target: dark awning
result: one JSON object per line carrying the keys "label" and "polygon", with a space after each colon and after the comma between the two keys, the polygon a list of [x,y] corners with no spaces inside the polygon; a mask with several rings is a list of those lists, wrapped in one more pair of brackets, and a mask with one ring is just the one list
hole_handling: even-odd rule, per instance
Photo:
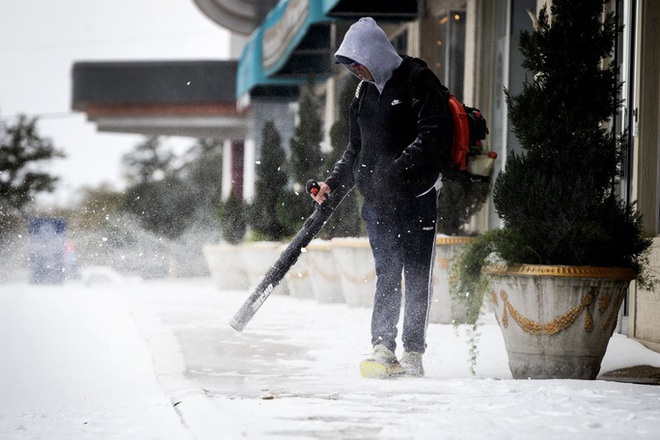
{"label": "dark awning", "polygon": [[86,113],[88,119],[95,122],[99,130],[154,135],[170,135],[232,139],[242,138],[245,134],[245,122],[236,109],[235,92],[236,61],[155,61],[151,62],[78,62],[73,65],[72,108]]}
{"label": "dark awning", "polygon": [[422,1],[414,0],[324,0],[324,12],[328,17],[357,19],[361,17],[369,16],[377,20],[413,20],[422,14]]}

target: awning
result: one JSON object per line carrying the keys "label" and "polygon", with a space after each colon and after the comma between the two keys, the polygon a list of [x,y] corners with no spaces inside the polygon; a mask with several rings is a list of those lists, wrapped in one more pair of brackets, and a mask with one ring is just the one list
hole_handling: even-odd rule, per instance
{"label": "awning", "polygon": [[84,112],[89,120],[95,122],[99,131],[161,135],[189,136],[199,138],[243,139],[247,132],[246,118],[236,110],[235,93],[236,61],[210,61],[138,61],[116,62],[76,62],[73,67],[72,108]]}
{"label": "awning", "polygon": [[212,20],[221,26],[231,31],[245,36],[249,35],[255,29],[256,13],[256,8],[252,1],[246,0],[193,0],[200,10]]}
{"label": "awning", "polygon": [[239,107],[243,107],[249,102],[250,94],[261,95],[265,95],[281,93],[287,93],[286,90],[296,86],[300,81],[294,78],[284,79],[269,78],[264,71],[262,64],[262,48],[263,28],[260,27],[254,31],[250,39],[244,49],[238,64],[236,82],[236,98]]}
{"label": "awning", "polygon": [[365,16],[369,16],[377,20],[412,20],[418,17],[422,14],[422,5],[423,1],[419,0],[323,0],[323,12],[327,17],[357,19]]}
{"label": "awning", "polygon": [[323,13],[323,3],[317,0],[282,0],[268,15],[261,26],[254,31],[242,54],[238,67],[236,94],[240,106],[248,102],[250,96],[261,95],[278,96],[290,94],[297,85],[308,80],[311,75],[324,78],[332,72],[332,55],[330,51],[330,18]]}

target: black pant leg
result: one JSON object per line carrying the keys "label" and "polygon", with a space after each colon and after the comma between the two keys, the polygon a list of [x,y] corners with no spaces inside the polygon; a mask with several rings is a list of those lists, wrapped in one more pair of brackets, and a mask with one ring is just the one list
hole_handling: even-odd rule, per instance
{"label": "black pant leg", "polygon": [[435,257],[436,220],[437,212],[437,197],[434,189],[427,194],[416,199],[411,205],[411,211],[407,217],[410,223],[404,234],[404,266],[405,294],[404,315],[402,337],[404,350],[424,353],[426,346],[426,333],[433,290],[433,269]]}

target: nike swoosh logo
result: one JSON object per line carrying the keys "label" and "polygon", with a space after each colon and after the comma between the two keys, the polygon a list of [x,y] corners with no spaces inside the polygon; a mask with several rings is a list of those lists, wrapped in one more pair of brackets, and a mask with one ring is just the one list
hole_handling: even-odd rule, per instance
{"label": "nike swoosh logo", "polygon": [[401,104],[402,101],[401,101],[397,99],[396,99],[392,101],[391,105],[394,106],[400,104]]}

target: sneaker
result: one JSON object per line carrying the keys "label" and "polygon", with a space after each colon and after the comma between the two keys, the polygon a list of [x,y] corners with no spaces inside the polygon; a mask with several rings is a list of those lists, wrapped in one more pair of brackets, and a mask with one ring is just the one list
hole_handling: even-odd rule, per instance
{"label": "sneaker", "polygon": [[365,360],[361,362],[360,367],[361,375],[366,378],[385,378],[405,374],[405,370],[398,361],[394,353],[384,346],[382,345],[376,345],[373,349],[373,353]]}
{"label": "sneaker", "polygon": [[422,359],[423,355],[417,352],[405,352],[400,361],[400,365],[405,369],[406,375],[416,377],[420,377],[424,376],[424,371]]}

